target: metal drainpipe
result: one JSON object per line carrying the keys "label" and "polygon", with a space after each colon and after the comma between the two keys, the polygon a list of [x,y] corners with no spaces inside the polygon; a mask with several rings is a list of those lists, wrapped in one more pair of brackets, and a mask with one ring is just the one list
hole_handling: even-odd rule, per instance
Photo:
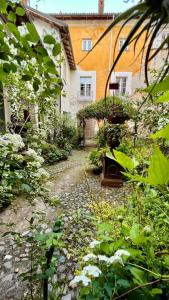
{"label": "metal drainpipe", "polygon": [[[112,50],[113,40],[112,35],[113,37],[113,32],[111,29],[110,34],[110,43],[109,58],[109,66],[108,73],[109,73],[111,68],[112,62]],[[115,17],[113,14],[113,20],[114,22]]]}

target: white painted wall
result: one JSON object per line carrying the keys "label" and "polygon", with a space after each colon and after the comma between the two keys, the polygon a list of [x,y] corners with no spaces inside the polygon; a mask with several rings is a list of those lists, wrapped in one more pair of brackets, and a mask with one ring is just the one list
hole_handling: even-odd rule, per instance
{"label": "white painted wall", "polygon": [[[61,42],[62,46],[62,56],[64,59],[59,70],[59,74],[60,74],[64,84],[62,92],[61,101],[61,113],[65,112],[69,113],[76,120],[76,115],[79,110],[84,107],[96,100],[96,71],[92,71],[70,70],[69,64],[67,58],[63,45],[61,41],[60,32],[55,28],[51,27],[51,25],[37,18],[33,18],[33,22],[42,40],[45,34],[50,34],[55,37],[58,42]],[[89,99],[82,99],[80,96],[80,79],[81,75],[83,77],[87,76],[92,77],[92,97]],[[47,50],[50,55],[52,56],[50,45]],[[59,98],[58,101],[59,103]]]}
{"label": "white painted wall", "polygon": [[[48,34],[52,35],[57,41],[61,43],[62,47],[62,52],[60,58],[62,57],[63,59],[63,63],[62,61],[61,67],[58,68],[58,71],[62,79],[64,84],[61,97],[61,101],[60,101],[60,97],[57,96],[58,100],[58,107],[60,102],[61,103],[61,113],[65,112],[69,113],[71,112],[70,103],[70,92],[71,88],[70,83],[70,68],[65,51],[62,43],[60,34],[59,29],[55,28],[54,29],[51,25],[44,21],[37,19],[39,18],[34,17],[33,22],[42,40],[45,35]],[[46,47],[46,45],[45,44],[46,49],[47,49],[50,56],[51,56],[54,62],[56,58],[53,57],[52,52],[52,48],[50,45]]]}
{"label": "white painted wall", "polygon": [[[71,84],[70,99],[71,110],[71,114],[73,118],[76,118],[76,115],[79,110],[90,104],[96,100],[96,71],[85,71],[78,70],[74,71],[71,71],[71,75],[70,80]],[[92,77],[92,97],[83,101],[82,97],[80,97],[80,77]]]}
{"label": "white painted wall", "polygon": [[[48,23],[39,19],[40,18],[35,17],[34,16],[32,20],[43,42],[43,37],[47,34],[49,34],[53,36],[59,43],[61,39],[60,36],[59,29],[53,27]],[[46,48],[47,44],[46,46],[45,44],[46,49],[50,52],[48,53],[52,55],[51,48],[51,47],[49,44],[47,49],[47,46]]]}
{"label": "white painted wall", "polygon": [[[78,70],[74,71],[71,71],[70,76],[71,89],[70,94],[70,102],[71,114],[72,118],[76,121],[76,116],[79,110],[80,110],[95,101],[96,101],[96,71],[85,71]],[[92,77],[92,97],[89,99],[86,98],[85,101],[80,96],[80,77]],[[85,136],[86,142],[85,140],[86,145],[92,143],[89,141],[93,140],[93,139],[95,135],[98,130],[98,125],[96,121],[97,120],[86,120],[86,125]]]}
{"label": "white painted wall", "polygon": [[64,60],[61,65],[61,77],[63,81],[64,86],[63,87],[63,94],[65,94],[65,96],[62,95],[61,98],[61,111],[64,112],[72,114],[71,113],[71,106],[70,102],[71,94],[71,81],[70,77],[71,72],[75,72],[76,71],[71,71],[69,65],[66,54],[64,48],[62,51],[64,58]]}

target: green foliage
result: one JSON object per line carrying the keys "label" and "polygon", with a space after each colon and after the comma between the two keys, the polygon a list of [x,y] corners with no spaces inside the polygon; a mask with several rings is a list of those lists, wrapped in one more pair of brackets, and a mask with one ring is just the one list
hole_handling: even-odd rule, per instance
{"label": "green foliage", "polygon": [[162,103],[169,102],[169,92],[167,88],[167,91],[161,96],[157,98],[156,103],[159,104],[157,103]]}
{"label": "green foliage", "polygon": [[[106,123],[101,125],[98,132],[96,136],[97,145],[97,149],[91,151],[89,158],[91,162],[91,163],[94,167],[93,172],[97,174],[101,172],[103,165],[103,158],[106,156],[115,159],[109,149],[110,146],[110,149],[119,147],[121,140],[124,135],[126,135],[126,130],[125,126],[121,124],[117,125],[106,122]],[[123,149],[124,147],[124,142],[123,144]]]}
{"label": "green foliage", "polygon": [[[106,205],[98,203],[92,203],[91,208],[95,218],[95,223],[97,227],[97,240],[92,242],[86,250],[88,254],[81,260],[81,272],[78,271],[71,284],[75,286],[79,285],[80,290],[78,299],[96,299],[100,300],[105,299],[156,299],[156,300],[168,298],[169,294],[168,258],[169,240],[168,224],[169,202],[168,186],[169,182],[169,158],[162,153],[165,149],[165,145],[152,144],[152,140],[144,139],[144,141],[138,137],[138,143],[137,147],[131,150],[130,156],[117,150],[107,152],[108,157],[117,161],[124,169],[125,173],[132,182],[132,184],[125,199],[125,205],[121,207],[116,207],[114,213],[112,205],[112,212],[109,216],[110,207]],[[160,143],[162,138],[168,140],[168,125],[167,119],[164,114],[162,115],[167,124],[164,128],[151,135],[151,138],[156,139]],[[167,90],[165,83],[160,83],[153,96],[155,100]],[[155,131],[157,124],[153,124],[150,130]]]}
{"label": "green foliage", "polygon": [[27,33],[26,37],[28,40],[29,41],[34,43],[38,43],[39,41],[39,36],[36,29],[34,25],[30,23],[26,23],[27,31],[28,29],[28,35]]}
{"label": "green foliage", "polygon": [[26,134],[23,135],[23,140],[27,148],[30,147],[28,148],[34,149],[40,156],[42,153],[43,146],[47,143],[47,133],[45,129],[39,129],[38,131],[30,126],[30,128],[28,128]]}
{"label": "green foliage", "polygon": [[160,188],[164,188],[168,185],[169,179],[168,168],[169,170],[169,161],[163,154],[157,145],[154,145],[154,150],[150,158],[149,165],[147,171],[147,177],[143,177],[138,174],[136,171],[134,175],[130,172],[134,169],[138,166],[138,162],[134,159],[132,159],[128,156],[121,152],[114,150],[113,149],[114,155],[114,157],[110,151],[107,154],[109,158],[114,159],[125,169],[129,172],[124,174],[126,175],[133,181],[137,181],[149,184],[153,186],[156,186]]}
{"label": "green foliage", "polygon": [[[164,80],[158,83],[153,84],[149,86],[145,89],[146,92],[151,93],[151,95],[155,96],[162,92],[163,93],[168,91],[169,87],[169,76],[167,76]],[[157,102],[158,104],[158,99]]]}
{"label": "green foliage", "polygon": [[[71,153],[72,147],[75,145],[74,140],[76,137],[76,129],[74,124],[72,120],[68,116],[60,115],[55,107],[52,112],[51,116],[46,120],[47,128],[43,129],[43,126],[40,130],[33,127],[34,123],[29,122],[23,127],[27,131],[22,133],[24,142],[26,146],[35,150],[38,154],[42,156],[47,164],[51,164],[56,163],[63,160],[66,160]],[[21,111],[18,109],[17,114],[18,112],[18,120],[20,115],[22,117],[22,108]],[[20,116],[20,123],[16,123],[12,126],[20,125],[22,119]],[[29,102],[27,98],[27,92],[23,99]],[[51,109],[53,108],[53,104],[51,104]],[[16,108],[16,104],[14,101],[14,105]],[[24,90],[23,93],[24,96]],[[21,92],[22,94],[22,89]]]}
{"label": "green foliage", "polygon": [[20,16],[24,16],[25,14],[25,10],[21,7],[17,7],[16,12],[16,14]]}
{"label": "green foliage", "polygon": [[116,118],[124,118],[128,119],[129,114],[131,114],[132,109],[130,105],[130,111],[128,105],[122,102],[123,101],[116,97],[110,97],[106,99],[106,103],[104,99],[103,99],[96,102],[86,107],[78,112],[77,117],[81,119],[88,119],[92,118],[98,120],[102,120],[111,118],[111,121]]}
{"label": "green foliage", "polygon": [[138,166],[138,163],[134,158],[132,159],[126,155],[126,154],[116,150],[113,150],[113,155],[110,150],[108,152],[107,150],[106,156],[110,158],[111,159],[116,160],[122,167],[128,171],[132,171],[134,169]]}
{"label": "green foliage", "polygon": [[[0,56],[1,60],[0,69],[0,81],[5,82],[7,78],[8,74],[14,73],[21,68],[22,62],[27,62],[28,70],[22,70],[21,78],[23,81],[27,81],[31,82],[32,86],[35,91],[38,91],[40,86],[34,79],[35,71],[38,75],[38,78],[42,79],[43,77],[43,82],[45,82],[45,88],[42,93],[47,96],[55,95],[60,93],[60,87],[58,86],[58,82],[54,82],[53,78],[48,74],[54,74],[56,77],[58,74],[58,68],[59,62],[55,63],[50,57],[50,56],[40,41],[40,38],[34,25],[30,21],[28,17],[25,13],[24,8],[19,4],[13,2],[13,1],[8,0],[6,1],[1,1],[0,13],[3,14],[3,22],[0,27],[0,37],[1,51]],[[61,53],[61,47],[58,43],[53,36],[48,35],[44,38],[47,42],[52,39],[52,41],[55,57]],[[36,62],[36,68],[32,69],[32,71],[29,67],[29,62],[31,65],[32,59]],[[25,29],[21,34],[21,27]],[[6,9],[8,5],[8,11]]]}
{"label": "green foliage", "polygon": [[45,161],[47,164],[51,164],[56,163],[60,161],[65,160],[68,158],[70,151],[67,149],[61,149],[56,146],[52,144],[44,144],[42,147],[42,156],[43,156]]}
{"label": "green foliage", "polygon": [[125,129],[123,125],[117,125],[106,122],[106,123],[101,125],[98,131],[96,136],[97,144],[99,148],[104,147],[108,144],[109,145],[115,144],[119,142],[120,142],[122,136],[124,136],[126,132],[125,133]]}
{"label": "green foliage", "polygon": [[72,149],[72,146],[74,146],[74,132],[76,136],[76,129],[72,121],[67,117],[62,116],[56,113],[54,121],[56,122],[51,125],[49,122],[52,120],[47,121],[48,126],[47,130],[42,128],[38,131],[34,129],[30,126],[27,131],[24,135],[24,140],[25,144],[33,149],[39,153],[44,159],[46,164],[51,164],[56,163],[63,160],[66,160],[71,153]]}
{"label": "green foliage", "polygon": [[9,235],[14,241],[18,247],[22,247],[25,243],[29,244],[29,251],[28,255],[30,266],[24,273],[23,270],[20,274],[20,279],[25,283],[23,284],[27,286],[28,290],[25,294],[24,299],[41,299],[42,295],[44,300],[46,293],[48,298],[48,285],[51,281],[55,273],[58,262],[59,256],[54,253],[54,250],[60,250],[64,245],[62,241],[62,235],[61,226],[62,224],[60,219],[56,219],[52,229],[49,224],[43,224],[44,220],[44,213],[35,212],[32,216],[28,221],[28,231],[26,231],[24,235],[17,232],[10,231],[4,234]]}
{"label": "green foliage", "polygon": [[106,152],[106,148],[102,148],[98,150],[96,149],[92,150],[90,153],[89,158],[90,162],[96,169],[101,170],[103,165],[103,158]]}
{"label": "green foliage", "polygon": [[105,147],[107,143],[106,134],[106,128],[104,127],[107,127],[103,124],[101,124],[97,133],[96,137],[97,147],[100,148]]}
{"label": "green foliage", "polygon": [[54,110],[51,110],[47,121],[50,139],[55,144],[60,148],[64,149],[68,149],[69,147],[69,152],[71,149],[71,145],[76,146],[77,133],[77,129],[74,122],[69,115],[60,114],[57,109],[52,109]]}
{"label": "green foliage", "polygon": [[15,134],[7,134],[0,136],[0,192],[0,208],[9,204],[12,199],[17,194],[24,194],[30,197],[38,195],[45,197],[46,194],[45,189],[43,186],[44,182],[48,179],[48,173],[42,168],[43,158],[37,154],[34,150],[30,149],[26,150],[22,139],[19,135]]}
{"label": "green foliage", "polygon": [[7,2],[4,0],[2,0],[0,4],[0,12],[5,13],[6,11],[7,6]]}
{"label": "green foliage", "polygon": [[151,135],[150,137],[153,139],[157,139],[161,138],[164,139],[169,140],[169,125],[168,123],[165,127]]}
{"label": "green foliage", "polygon": [[133,145],[130,139],[128,138],[125,139],[125,137],[120,144],[116,149],[116,150],[126,154],[129,155],[131,155],[133,151]]}
{"label": "green foliage", "polygon": [[[134,49],[135,50],[139,41],[143,39],[144,43],[139,55],[145,56],[145,60],[144,64],[145,70],[145,77],[147,85],[149,85],[149,79],[148,73],[149,65],[153,58],[166,46],[168,47],[168,36],[164,39],[158,47],[155,52],[151,53],[154,47],[154,42],[156,38],[163,28],[165,26],[167,26],[168,22],[169,9],[168,0],[160,1],[139,0],[139,3],[133,6],[124,12],[118,15],[112,22],[100,37],[93,47],[91,51],[95,48],[110,31],[114,29],[114,27],[120,24],[120,22],[123,22],[122,26],[118,27],[120,28],[117,36],[116,41],[114,48],[114,57],[113,64],[111,68],[106,82],[105,99],[107,95],[108,86],[112,73],[117,65],[121,57],[127,46],[133,43]],[[115,51],[118,44],[118,39],[123,29],[132,19],[136,22],[129,32],[125,42],[118,53],[115,58]],[[167,57],[164,62],[162,72],[159,77],[160,80],[164,79],[168,74],[169,66],[165,67],[169,58]],[[152,29],[150,32],[150,27]]]}
{"label": "green foliage", "polygon": [[[40,155],[41,151],[41,147],[46,141],[47,135],[40,140],[40,144],[37,139],[41,135],[34,129],[38,126],[45,127],[50,117],[54,118],[56,113],[57,97],[61,92],[61,86],[60,88],[61,79],[59,78],[58,69],[61,63],[62,59],[57,60],[57,56],[61,53],[61,46],[53,36],[49,35],[44,37],[44,43],[53,45],[53,54],[56,60],[52,60],[51,56],[52,52],[49,54],[45,47],[41,42],[37,31],[35,27],[28,18],[23,7],[19,4],[14,3],[11,1],[6,1],[5,4],[1,0],[1,11],[4,15],[5,23],[0,26],[1,61],[0,70],[0,81],[2,81],[4,86],[7,91],[12,110],[12,114],[15,118],[15,123],[10,124],[9,126],[14,132],[17,127],[21,129],[17,131],[24,137],[24,141],[27,146],[31,145]],[[59,160],[67,157],[70,146],[65,144],[66,150],[55,150],[56,161],[58,161],[57,155],[58,153]],[[23,112],[25,109],[29,112],[31,120],[25,120],[23,116]],[[68,139],[73,136],[72,132],[68,134]],[[30,133],[32,130],[33,134],[30,139]],[[8,11],[6,11],[7,3],[8,5]],[[9,41],[8,33],[11,36]],[[37,120],[41,120],[38,125]],[[70,131],[74,129],[69,127]],[[27,188],[25,184],[23,188]]]}
{"label": "green foliage", "polygon": [[[47,84],[46,80],[43,78],[41,79],[36,71],[37,64],[34,60],[29,63],[25,61],[24,66],[18,67],[17,74],[12,74],[8,75],[4,84],[8,91],[10,106],[11,104],[12,114],[16,120],[13,126],[20,125],[25,125],[23,129],[27,128],[28,130],[31,127],[35,129],[38,125],[37,119],[40,120],[41,127],[45,128],[47,123],[50,117],[54,118],[56,113],[58,115],[56,108],[57,103],[57,99],[52,96],[46,96]],[[23,76],[26,81],[30,75],[22,75],[23,73],[28,71],[28,69],[32,70],[35,76],[31,83],[28,84],[23,81]],[[31,123],[29,119],[25,121],[23,113],[24,109],[28,111],[30,115]]]}
{"label": "green foliage", "polygon": [[[83,281],[84,285],[79,291],[79,299],[109,300],[118,297],[129,299],[167,299],[169,295],[169,278],[168,274],[169,266],[168,250],[169,246],[168,224],[169,206],[168,202],[169,160],[155,144],[153,153],[140,174],[136,160],[119,151],[114,150],[114,157],[111,153],[107,154],[117,160],[125,169],[128,177],[133,181],[138,182],[131,194],[127,204],[123,207],[114,209],[108,205],[103,209],[104,203],[97,209],[93,206],[95,224],[97,228],[97,240],[90,247],[91,256],[83,259],[82,266],[83,271],[79,280],[79,273],[74,283]],[[58,118],[56,111],[56,96],[60,94],[60,87],[61,81],[58,77],[58,68],[41,43],[35,27],[27,20],[25,26],[27,33],[22,36],[18,27],[19,18],[24,15],[23,8],[9,1],[0,0],[0,12],[4,14],[6,22],[0,25],[1,62],[0,67],[0,80],[10,91],[11,103],[18,113],[17,117],[23,121],[23,109],[38,106],[38,115],[41,121],[41,127],[48,127],[45,137],[44,142],[39,143],[47,162],[52,163],[66,156],[66,152],[70,151],[70,145],[66,142],[73,140],[75,133],[74,127],[67,124],[64,118]],[[43,160],[35,151],[26,148],[20,136],[12,135],[5,135],[0,138],[0,179],[1,183],[0,194],[1,199],[0,206],[6,204],[15,193],[23,193],[27,195],[45,195],[42,186],[47,178],[47,174],[41,167]],[[31,233],[25,241],[31,243],[31,270],[22,275],[23,280],[29,281],[31,293],[36,285],[54,275],[57,258],[53,258],[48,265],[45,255],[56,246],[58,249],[64,245],[61,241],[60,222],[56,222],[52,232],[44,232],[41,227],[37,228],[33,226],[34,219],[30,219],[30,225]],[[108,33],[110,29],[123,19],[127,22],[139,15],[135,25],[119,53],[110,72],[108,80],[123,51],[133,38],[136,39],[135,47],[139,39],[148,28],[152,27],[150,39],[144,41],[150,43],[147,51],[146,62],[152,59],[150,50],[154,40],[161,26],[167,22],[168,1],[149,1],[145,0],[116,18],[100,39]],[[104,100],[98,102],[79,112],[78,116],[82,119],[93,118],[100,120],[107,118],[112,122],[123,117],[128,118],[128,110],[118,98],[113,105],[114,99],[109,98],[106,106]],[[166,80],[150,89],[153,99],[160,103],[168,101],[168,76]],[[53,56],[60,55],[61,47],[52,36],[45,36],[43,42],[52,47]],[[168,138],[168,127],[154,134],[154,138]],[[100,164],[101,152],[93,151],[91,158],[94,163]],[[34,137],[31,143],[38,148],[38,139]],[[148,22],[140,33],[140,27],[148,17]],[[166,77],[168,67],[162,71],[161,78]],[[114,133],[111,127],[109,133],[113,137]],[[7,29],[10,34],[10,42],[7,36]],[[77,221],[82,216],[78,211]],[[47,135],[51,143],[46,144]],[[26,144],[29,145],[29,141],[24,137]],[[146,80],[148,66],[147,62],[146,67]],[[159,26],[153,28],[157,21]],[[54,198],[53,205],[58,202]],[[85,269],[86,262],[90,265]],[[31,124],[26,124],[30,130]],[[9,4],[7,13],[7,4]],[[32,117],[34,117],[32,108]]]}
{"label": "green foliage", "polygon": [[89,158],[91,162],[92,165],[96,167],[96,169],[101,170],[101,169],[103,165],[103,157],[105,156],[108,149],[108,146],[118,146],[120,142],[122,136],[124,136],[126,131],[123,125],[116,125],[106,122],[107,123],[101,125],[97,133],[96,137],[97,145],[97,149],[91,151]]}
{"label": "green foliage", "polygon": [[56,56],[60,54],[62,49],[61,48],[61,44],[60,43],[56,43],[53,48],[52,52],[54,56]]}
{"label": "green foliage", "polygon": [[46,35],[44,38],[44,43],[49,44],[55,44],[55,38],[54,38],[50,35]]}
{"label": "green foliage", "polygon": [[154,149],[154,151],[150,159],[150,164],[148,170],[148,177],[147,179],[148,183],[154,186],[167,186],[169,182],[169,172],[168,174],[169,166],[169,161],[163,154],[157,146],[155,146]]}
{"label": "green foliage", "polygon": [[[169,245],[168,242],[168,212],[169,208],[168,201],[163,201],[160,195],[155,190],[147,188],[144,192],[141,188],[137,188],[128,196],[128,205],[123,207],[117,208],[113,212],[113,207],[111,208],[102,202],[102,205],[96,202],[92,210],[96,217],[97,221],[97,240],[92,242],[87,250],[87,254],[81,262],[81,272],[77,272],[77,275],[72,282],[72,286],[77,286],[79,280],[80,291],[78,299],[96,299],[100,300],[105,299],[112,299],[121,298],[125,293],[126,299],[161,299],[168,297],[169,283],[167,258],[166,258]],[[86,271],[85,265],[90,269],[90,273]],[[87,276],[89,284],[84,284]],[[109,217],[103,220],[102,214]],[[108,211],[112,211],[111,215]],[[100,271],[98,275],[98,268]],[[97,267],[97,273],[95,267]]]}

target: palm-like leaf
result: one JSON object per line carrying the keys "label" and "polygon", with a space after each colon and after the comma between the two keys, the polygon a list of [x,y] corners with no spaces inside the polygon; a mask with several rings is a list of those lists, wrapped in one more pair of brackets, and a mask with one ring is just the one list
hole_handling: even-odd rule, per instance
{"label": "palm-like leaf", "polygon": [[[120,30],[116,40],[115,47],[116,47],[118,38],[121,32],[124,27],[131,19],[135,19],[136,23],[129,33],[127,38],[125,42],[114,61],[111,69],[107,79],[105,94],[106,99],[108,85],[112,72],[115,68],[118,62],[126,47],[135,40],[134,49],[136,49],[137,43],[144,34],[145,36],[144,44],[139,54],[139,56],[142,52],[142,58],[145,51],[145,75],[147,84],[149,84],[148,73],[148,65],[151,60],[155,57],[164,46],[167,46],[169,52],[169,38],[165,39],[154,53],[151,52],[155,38],[157,37],[163,27],[168,24],[169,20],[169,0],[140,0],[139,4],[138,4],[116,17],[110,25],[106,30],[101,36],[93,47],[91,51],[97,46],[100,42],[117,24],[123,20],[124,22]],[[160,80],[164,79],[168,73],[169,67],[165,67],[163,73],[161,76]],[[115,54],[115,48],[114,50],[114,56]],[[146,24],[144,23],[146,20]],[[86,57],[85,56],[82,60]]]}

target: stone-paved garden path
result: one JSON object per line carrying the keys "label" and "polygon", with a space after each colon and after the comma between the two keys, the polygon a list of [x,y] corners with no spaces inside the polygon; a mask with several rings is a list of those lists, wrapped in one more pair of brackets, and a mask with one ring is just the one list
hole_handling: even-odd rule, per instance
{"label": "stone-paved garden path", "polygon": [[[37,199],[31,203],[27,200],[20,198],[14,201],[12,206],[8,207],[5,211],[0,214],[1,232],[4,233],[7,229],[4,223],[13,223],[12,230],[21,232],[23,236],[27,234],[28,226],[28,221],[34,212],[44,212],[43,224],[52,224],[58,214],[62,214],[64,238],[65,245],[62,252],[56,251],[55,255],[59,258],[56,275],[54,277],[54,281],[59,287],[58,291],[59,295],[57,299],[70,300],[74,298],[74,294],[69,288],[69,283],[73,277],[74,270],[78,268],[78,256],[94,237],[94,228],[91,222],[91,218],[89,205],[91,202],[91,198],[89,190],[95,195],[95,199],[101,199],[111,201],[117,205],[125,199],[125,188],[117,189],[109,189],[101,188],[99,176],[93,175],[90,169],[88,161],[88,151],[74,151],[72,156],[66,161],[54,165],[47,168],[47,170],[50,174],[50,183],[47,184],[50,189],[50,195],[58,197],[60,202],[59,207],[54,207],[42,202],[41,200]],[[19,276],[28,266],[28,261],[29,245],[25,244],[23,248],[18,248],[14,241],[8,237],[1,237],[0,242],[0,300],[14,300],[29,299],[28,295],[23,299],[24,289],[24,285],[20,282]]]}

